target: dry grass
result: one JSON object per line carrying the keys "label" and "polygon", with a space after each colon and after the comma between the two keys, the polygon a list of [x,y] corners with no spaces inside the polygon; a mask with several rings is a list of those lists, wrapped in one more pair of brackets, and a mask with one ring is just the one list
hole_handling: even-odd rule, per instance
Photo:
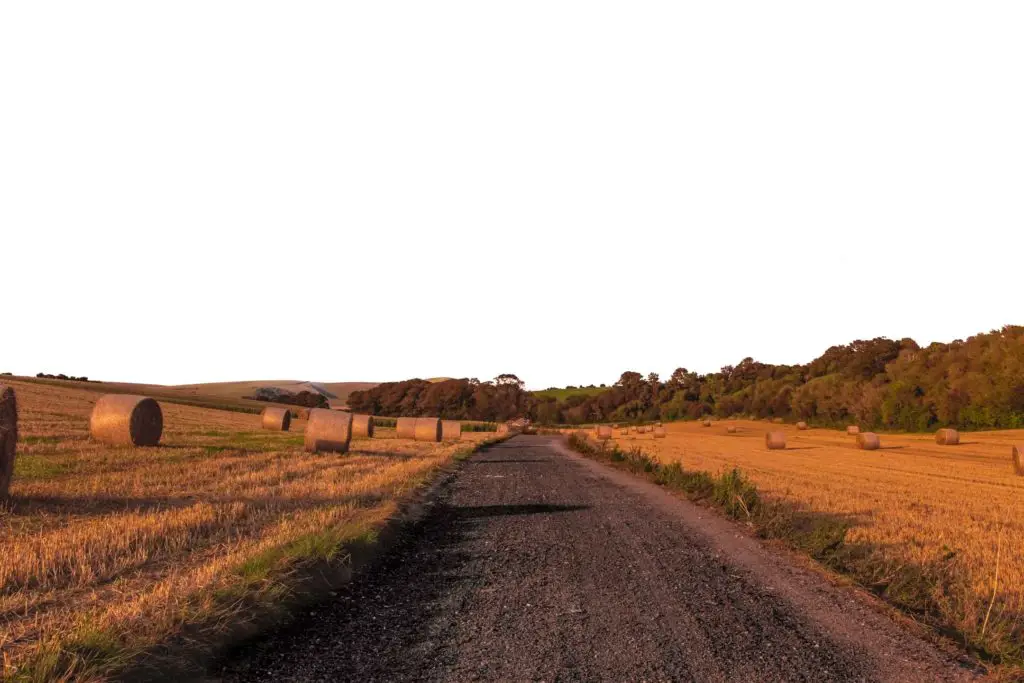
{"label": "dry grass", "polygon": [[1024,479],[1015,476],[1011,458],[1012,444],[1024,442],[1024,430],[965,433],[956,447],[937,445],[933,435],[884,434],[880,450],[864,451],[842,431],[785,427],[788,450],[770,451],[765,448],[765,426],[756,422],[738,421],[739,433],[728,435],[725,424],[708,430],[697,423],[671,423],[666,440],[632,436],[615,440],[623,449],[639,446],[665,463],[680,462],[689,470],[703,470],[715,473],[738,468],[766,495],[796,503],[800,509],[833,517],[851,525],[845,539],[848,545],[870,549],[878,575],[865,582],[874,587],[898,588],[894,578],[939,571],[949,581],[929,584],[934,594],[923,596],[940,612],[943,623],[959,631],[972,647],[1000,647],[998,655],[1012,661],[1021,657],[1019,632],[1024,623]]}
{"label": "dry grass", "polygon": [[[88,439],[89,414],[99,393],[38,383],[11,382],[18,394],[21,439],[10,501],[0,508],[0,642],[4,673],[49,680],[76,666],[76,677],[88,679],[127,656],[165,640],[187,623],[233,619],[241,600],[280,588],[272,579],[300,560],[329,558],[343,542],[370,534],[395,511],[397,499],[422,483],[459,451],[459,445],[396,441],[394,430],[380,429],[373,440],[354,440],[348,456],[305,454],[302,449],[305,420],[295,421],[292,433],[261,431],[260,416],[163,404],[165,429],[161,447],[131,448],[105,446]],[[492,435],[470,432],[463,441],[479,442]]]}

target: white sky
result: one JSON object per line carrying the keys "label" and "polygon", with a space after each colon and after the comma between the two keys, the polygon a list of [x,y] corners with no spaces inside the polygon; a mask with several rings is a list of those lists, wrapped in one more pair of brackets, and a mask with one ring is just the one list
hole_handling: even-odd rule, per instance
{"label": "white sky", "polygon": [[1021,279],[1024,213],[1024,2],[444,2],[54,2],[23,0],[0,3],[0,265],[5,293],[0,321],[0,371],[83,374],[100,379],[173,383],[250,379],[375,380],[516,373],[532,387],[613,382],[623,370],[668,373],[679,365],[707,373],[749,355],[767,362],[807,362],[832,344],[876,336],[946,341],[1024,320]]}

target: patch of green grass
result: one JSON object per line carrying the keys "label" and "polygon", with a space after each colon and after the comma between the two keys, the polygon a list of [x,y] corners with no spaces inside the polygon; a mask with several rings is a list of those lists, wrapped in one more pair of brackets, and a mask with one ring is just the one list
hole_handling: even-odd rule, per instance
{"label": "patch of green grass", "polygon": [[62,475],[72,471],[68,462],[51,454],[33,454],[21,454],[15,459],[14,474],[15,478],[38,479],[47,479]]}
{"label": "patch of green grass", "polygon": [[587,397],[596,396],[608,390],[607,388],[595,387],[588,387],[584,388],[576,388],[572,389],[564,388],[553,388],[540,391],[531,392],[533,396],[539,399],[548,399],[553,398],[560,402],[564,402],[570,396],[577,395]]}
{"label": "patch of green grass", "polygon": [[96,680],[104,679],[106,675],[126,665],[137,652],[131,650],[113,634],[88,623],[79,626],[65,638],[44,642],[25,665],[3,679],[21,683],[39,683],[55,681]]}
{"label": "patch of green grass", "polygon": [[19,442],[25,445],[44,444],[55,444],[67,439],[57,436],[23,436],[19,438]]}

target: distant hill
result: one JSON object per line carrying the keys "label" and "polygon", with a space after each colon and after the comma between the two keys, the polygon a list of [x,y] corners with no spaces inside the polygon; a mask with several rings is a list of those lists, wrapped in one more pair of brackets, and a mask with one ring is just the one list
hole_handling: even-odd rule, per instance
{"label": "distant hill", "polygon": [[318,393],[329,399],[332,403],[339,402],[344,403],[350,393],[357,390],[363,390],[377,386],[377,382],[317,382],[293,380],[264,380],[260,381],[247,381],[178,385],[166,388],[204,396],[230,398],[241,398],[251,395],[259,388],[276,388],[295,393],[306,391]]}
{"label": "distant hill", "polygon": [[246,398],[254,394],[257,389],[268,387],[278,388],[295,393],[306,391],[319,393],[328,399],[332,407],[344,407],[352,391],[369,389],[379,385],[374,382],[313,382],[294,380],[272,380],[205,383],[181,385],[166,385],[95,381],[83,382],[29,377],[19,378],[27,381],[68,386],[103,393],[126,393],[147,395],[160,400],[207,407],[252,412],[259,412],[267,403]]}

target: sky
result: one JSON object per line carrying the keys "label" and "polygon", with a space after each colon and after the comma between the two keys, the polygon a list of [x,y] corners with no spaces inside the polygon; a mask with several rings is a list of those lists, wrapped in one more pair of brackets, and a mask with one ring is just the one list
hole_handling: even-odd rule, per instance
{"label": "sky", "polygon": [[1024,4],[1018,2],[513,2],[49,2],[0,3],[0,363],[0,372],[74,374],[98,379],[175,384],[253,379],[383,381],[442,376],[489,378],[512,371],[532,388],[614,382],[624,370],[668,374],[678,366],[706,373],[749,356],[767,363],[806,363],[832,345],[877,336],[944,342],[1024,321],[1021,269],[1024,238]]}

